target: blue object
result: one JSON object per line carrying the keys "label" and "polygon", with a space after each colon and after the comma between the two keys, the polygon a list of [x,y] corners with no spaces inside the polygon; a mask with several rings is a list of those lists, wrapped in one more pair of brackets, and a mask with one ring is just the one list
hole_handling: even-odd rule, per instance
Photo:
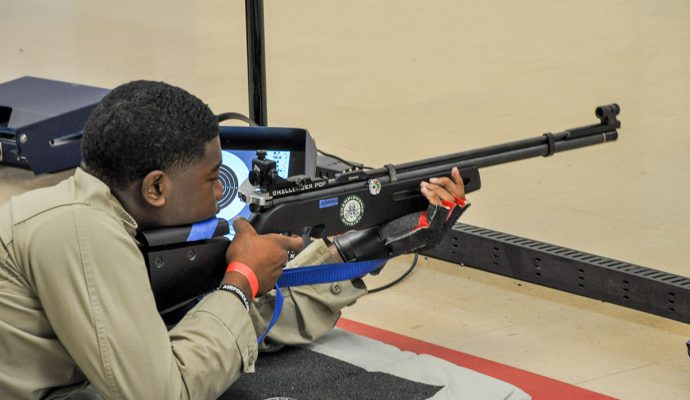
{"label": "blue object", "polygon": [[388,261],[386,259],[371,260],[343,263],[327,264],[294,268],[284,270],[283,274],[275,284],[276,296],[272,318],[266,329],[258,339],[257,343],[261,343],[268,333],[278,320],[283,307],[284,297],[281,291],[281,287],[290,287],[343,281],[361,277],[382,267]]}
{"label": "blue object", "polygon": [[324,209],[322,208],[326,208],[333,207],[338,205],[338,199],[339,198],[335,197],[334,198],[324,199],[319,201],[319,208]]}
{"label": "blue object", "polygon": [[215,218],[211,218],[211,219],[193,224],[186,240],[188,242],[211,239],[214,235],[214,234],[219,223],[219,219]]}

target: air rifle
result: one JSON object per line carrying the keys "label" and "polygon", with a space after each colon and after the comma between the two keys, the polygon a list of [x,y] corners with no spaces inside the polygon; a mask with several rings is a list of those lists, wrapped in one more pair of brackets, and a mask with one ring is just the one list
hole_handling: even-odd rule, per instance
{"label": "air rifle", "polygon": [[[419,192],[419,182],[434,177],[448,176],[453,166],[460,168],[467,194],[481,187],[479,169],[500,164],[541,156],[547,157],[559,152],[616,140],[621,123],[616,119],[621,109],[616,103],[595,108],[595,114],[600,123],[571,129],[556,133],[547,133],[536,137],[397,165],[387,165],[382,168],[341,173],[333,177],[312,178],[305,176],[282,178],[277,175],[275,162],[266,158],[261,150],[253,161],[249,177],[240,187],[239,194],[241,199],[250,205],[252,213],[249,220],[259,234],[278,233],[304,235],[316,238],[377,226],[407,214],[425,210],[429,203]],[[228,221],[218,219],[192,225],[165,228],[141,232],[138,237],[148,268],[154,294],[159,310],[164,311],[216,288],[225,273],[225,252],[230,241],[224,237],[228,232]]]}

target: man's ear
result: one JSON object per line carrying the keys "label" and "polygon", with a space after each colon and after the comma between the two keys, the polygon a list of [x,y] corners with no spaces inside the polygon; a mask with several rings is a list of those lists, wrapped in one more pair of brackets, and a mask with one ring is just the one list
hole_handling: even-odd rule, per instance
{"label": "man's ear", "polygon": [[170,188],[171,183],[169,178],[162,170],[155,170],[150,172],[143,178],[141,186],[141,195],[146,203],[154,207],[161,207],[165,205],[166,201],[166,197],[170,191],[171,187]]}

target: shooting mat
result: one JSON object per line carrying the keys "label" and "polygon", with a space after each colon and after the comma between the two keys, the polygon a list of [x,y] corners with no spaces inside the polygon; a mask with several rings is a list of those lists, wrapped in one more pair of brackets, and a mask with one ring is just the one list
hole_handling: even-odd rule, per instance
{"label": "shooting mat", "polygon": [[277,352],[261,354],[256,366],[256,373],[242,376],[220,399],[243,399],[248,400],[279,399],[311,400],[332,399],[431,399],[437,400],[480,399],[496,399],[517,400],[530,399],[529,395],[511,384],[454,364],[433,356],[402,351],[395,347],[376,340],[361,336],[336,328],[311,345],[300,347],[287,347]]}

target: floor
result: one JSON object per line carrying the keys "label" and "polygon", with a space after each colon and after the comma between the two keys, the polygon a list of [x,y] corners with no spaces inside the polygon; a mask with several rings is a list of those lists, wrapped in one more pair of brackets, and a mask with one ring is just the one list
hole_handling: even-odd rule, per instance
{"label": "floor", "polygon": [[[690,277],[690,134],[690,2],[685,0],[575,1],[426,1],[402,0],[330,2],[295,0],[265,3],[269,125],[309,128],[320,149],[373,166],[404,162],[557,131],[595,122],[594,107],[613,102],[620,103],[622,127],[618,142],[482,170],[483,189],[470,197],[473,205],[463,217],[464,222]],[[347,318],[625,399],[690,399],[690,363],[685,346],[690,330],[686,324],[432,259],[423,259],[413,276],[390,290],[366,297],[345,312]],[[0,82],[28,75],[109,88],[139,78],[163,80],[187,89],[205,100],[215,112],[248,112],[243,1],[190,1],[50,2],[35,0],[3,0],[0,32],[3,42]],[[58,182],[71,172],[34,177],[31,172],[2,166],[0,170],[0,201],[25,190]],[[411,260],[402,256],[369,282],[374,287],[396,277]]]}

